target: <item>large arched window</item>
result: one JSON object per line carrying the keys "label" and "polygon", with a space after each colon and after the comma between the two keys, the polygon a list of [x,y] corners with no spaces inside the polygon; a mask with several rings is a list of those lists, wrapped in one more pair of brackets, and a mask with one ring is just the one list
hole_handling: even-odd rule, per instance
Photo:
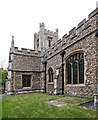
{"label": "large arched window", "polygon": [[50,67],[48,71],[49,78],[49,82],[53,82],[53,69]]}
{"label": "large arched window", "polygon": [[67,78],[66,76],[67,80],[67,84],[84,84],[84,54],[82,53],[78,53],[71,55],[66,61],[66,72]]}

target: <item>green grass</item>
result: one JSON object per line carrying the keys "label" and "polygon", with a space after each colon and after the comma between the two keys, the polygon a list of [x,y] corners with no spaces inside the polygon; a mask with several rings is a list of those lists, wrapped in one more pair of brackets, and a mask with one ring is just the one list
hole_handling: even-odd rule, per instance
{"label": "green grass", "polygon": [[2,116],[2,100],[0,100],[0,120],[1,120]]}
{"label": "green grass", "polygon": [[[76,105],[82,103],[83,103],[92,99],[86,98],[82,100],[75,100],[67,99],[63,96],[59,95],[60,96],[53,96],[43,93],[34,93],[32,94],[25,94],[9,96],[3,98],[2,105],[2,117],[5,118],[95,118],[96,116],[96,111],[91,109],[86,108],[78,106]],[[55,100],[62,101],[68,103],[68,106],[60,107],[54,106],[46,103],[44,102],[49,100]]]}

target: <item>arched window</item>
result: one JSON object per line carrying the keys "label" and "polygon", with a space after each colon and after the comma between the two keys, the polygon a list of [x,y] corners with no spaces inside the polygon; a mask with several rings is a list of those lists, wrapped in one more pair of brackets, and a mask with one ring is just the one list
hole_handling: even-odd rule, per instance
{"label": "arched window", "polygon": [[47,39],[48,39],[48,47],[51,47],[52,39],[53,38],[49,36]]}
{"label": "arched window", "polygon": [[49,82],[53,82],[53,69],[50,67],[48,71],[49,78]]}
{"label": "arched window", "polygon": [[66,76],[67,80],[67,84],[84,84],[84,54],[82,53],[77,53],[75,54],[74,54],[69,57],[68,58],[66,61],[66,74],[67,78]]}

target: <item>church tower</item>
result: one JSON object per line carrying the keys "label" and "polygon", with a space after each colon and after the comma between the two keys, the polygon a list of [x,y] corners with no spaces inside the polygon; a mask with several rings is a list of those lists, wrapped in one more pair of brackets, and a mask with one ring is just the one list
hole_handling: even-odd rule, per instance
{"label": "church tower", "polygon": [[47,49],[51,48],[52,45],[57,42],[58,38],[58,30],[57,28],[55,32],[48,30],[45,29],[45,24],[44,23],[40,23],[39,26],[39,30],[40,30],[37,35],[37,33],[34,34],[34,50],[38,51],[42,51],[43,52]]}

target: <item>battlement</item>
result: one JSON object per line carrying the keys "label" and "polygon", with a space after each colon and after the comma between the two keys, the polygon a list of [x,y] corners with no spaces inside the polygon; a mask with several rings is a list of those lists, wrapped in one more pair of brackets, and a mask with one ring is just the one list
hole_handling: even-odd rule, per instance
{"label": "battlement", "polygon": [[40,23],[40,31],[42,31],[46,34],[48,35],[57,36],[58,34],[58,29],[55,30],[55,32],[45,29],[45,24],[44,23]]}
{"label": "battlement", "polygon": [[18,47],[14,47],[13,52],[10,48],[10,52],[14,53],[15,54],[25,55],[34,56],[40,56],[41,54],[41,52],[40,51],[36,51],[31,49],[21,48],[21,50],[18,49]]}
{"label": "battlement", "polygon": [[75,41],[83,36],[84,36],[88,33],[95,29],[96,29],[96,18],[98,14],[98,8],[95,9],[95,10],[88,15],[88,20],[86,20],[86,18],[81,21],[77,26],[78,27],[75,27],[69,31],[69,34],[65,34],[62,38],[62,42],[64,43],[65,42],[67,44],[71,43]]}
{"label": "battlement", "polygon": [[[48,48],[49,47],[45,47],[49,49],[46,49],[44,53],[48,55],[47,56],[54,54],[54,53],[62,48],[65,48],[77,41],[82,38],[88,34],[89,34],[93,31],[96,30],[97,26],[96,27],[96,22],[98,22],[98,8],[95,9],[95,10],[91,12],[88,16],[88,17],[87,21],[86,18],[81,21],[78,25],[70,30],[68,34],[67,33],[60,39],[58,39],[58,32],[57,28],[55,32],[45,29],[45,24],[43,23],[41,24],[40,22],[40,30],[37,35],[37,33],[34,34],[35,38],[36,36],[36,41],[39,36],[40,34],[41,31],[43,36],[43,34],[47,36],[45,37],[54,37],[55,39],[51,47]],[[24,48],[21,48],[21,50],[18,50],[18,47],[13,47],[12,50],[14,53],[24,55],[36,56],[40,56],[41,54],[41,52],[36,50],[32,50]],[[43,40],[45,43],[45,40],[48,39],[44,37],[42,38],[42,35],[41,37]]]}
{"label": "battlement", "polygon": [[59,33],[48,30],[45,29],[45,33],[48,35],[55,36],[55,38],[58,34]]}
{"label": "battlement", "polygon": [[98,7],[88,15],[88,19],[90,19],[98,14]]}
{"label": "battlement", "polygon": [[58,51],[62,48],[64,48],[70,45],[71,44],[72,44],[88,34],[89,34],[93,31],[97,29],[96,23],[98,20],[97,21],[98,12],[98,8],[95,9],[95,10],[88,15],[88,19],[86,21],[86,18],[81,21],[78,25],[70,30],[68,34],[66,33],[61,39],[57,40],[57,42],[50,47],[50,48],[45,51],[46,52],[46,56],[52,55],[53,54],[57,51]]}

